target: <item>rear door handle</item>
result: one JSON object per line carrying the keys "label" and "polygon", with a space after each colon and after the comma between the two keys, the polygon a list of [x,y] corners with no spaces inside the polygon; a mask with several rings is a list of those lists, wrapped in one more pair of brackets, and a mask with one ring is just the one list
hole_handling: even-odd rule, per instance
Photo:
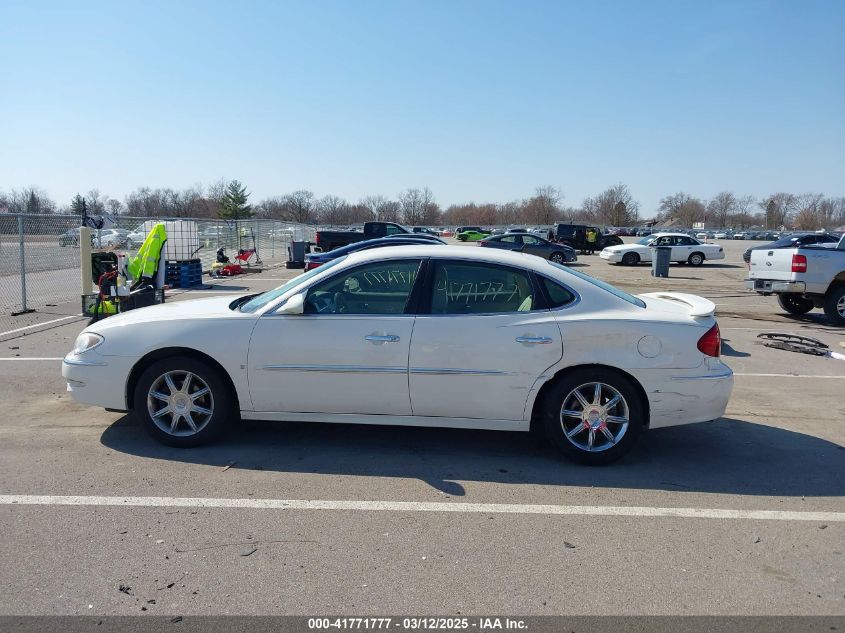
{"label": "rear door handle", "polygon": [[536,337],[520,336],[515,339],[516,342],[524,344],[548,344],[552,343],[552,338],[548,337]]}
{"label": "rear door handle", "polygon": [[380,335],[372,334],[364,337],[366,341],[375,342],[397,342],[401,339],[398,335],[394,335],[390,334],[386,335]]}

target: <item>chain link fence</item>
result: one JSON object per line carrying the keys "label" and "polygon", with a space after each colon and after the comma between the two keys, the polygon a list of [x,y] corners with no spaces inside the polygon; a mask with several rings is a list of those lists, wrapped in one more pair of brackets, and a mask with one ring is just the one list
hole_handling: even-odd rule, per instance
{"label": "chain link fence", "polygon": [[[0,214],[0,313],[11,314],[74,302],[78,305],[80,294],[81,264],[79,242],[81,216],[48,214],[42,215]],[[209,219],[169,218],[143,218],[116,216],[108,228],[92,229],[92,249],[116,251],[134,256],[153,224],[163,221],[168,229],[167,257],[176,260],[200,260],[203,271],[208,271],[215,260],[218,249],[222,248],[231,261],[235,263],[239,251],[245,251],[242,256],[250,267],[280,265],[288,259],[288,249],[292,241],[314,241],[316,229],[312,226],[273,220],[256,219],[231,221]]]}

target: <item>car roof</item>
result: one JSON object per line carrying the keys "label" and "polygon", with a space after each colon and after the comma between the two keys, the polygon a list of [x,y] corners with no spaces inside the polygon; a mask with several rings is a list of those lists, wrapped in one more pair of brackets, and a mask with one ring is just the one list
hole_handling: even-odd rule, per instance
{"label": "car roof", "polygon": [[461,246],[451,245],[447,248],[437,245],[420,244],[420,245],[405,245],[392,247],[388,249],[372,249],[350,253],[347,260],[350,264],[365,263],[371,261],[380,261],[390,259],[422,258],[443,259],[457,259],[509,265],[535,270],[545,270],[549,265],[547,261],[535,256],[522,253],[517,253],[507,250],[481,248],[476,246]]}
{"label": "car roof", "polygon": [[685,237],[689,237],[691,236],[685,233],[675,232],[662,232],[658,233],[652,234],[647,237],[659,237],[668,236]]}

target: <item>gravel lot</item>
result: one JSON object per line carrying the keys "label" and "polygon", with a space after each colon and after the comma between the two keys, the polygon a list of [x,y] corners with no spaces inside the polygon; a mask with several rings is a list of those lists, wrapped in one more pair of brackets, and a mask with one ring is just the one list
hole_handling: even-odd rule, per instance
{"label": "gravel lot", "polygon": [[[567,462],[526,434],[447,430],[249,422],[229,443],[186,451],[154,445],[130,417],[76,405],[64,390],[59,361],[84,325],[74,302],[15,318],[0,318],[0,395],[6,414],[0,418],[0,495],[86,496],[86,505],[66,505],[67,499],[43,499],[43,505],[16,504],[13,496],[0,497],[0,614],[465,614],[845,614],[845,399],[845,363],[765,348],[754,343],[761,330],[789,331],[814,336],[838,348],[845,331],[825,325],[818,310],[799,320],[779,312],[776,301],[744,291],[742,252],[750,243],[725,241],[727,260],[698,268],[672,265],[670,279],[652,279],[648,265],[632,268],[610,265],[596,257],[580,257],[579,269],[637,293],[665,289],[697,293],[716,302],[727,362],[736,372],[735,390],[725,417],[715,422],[654,431],[623,461],[606,468],[586,468]],[[279,268],[214,284],[211,292],[172,292],[170,300],[270,289],[295,273]],[[333,501],[317,507],[261,508],[260,499]],[[164,497],[174,505],[121,503],[123,497]],[[226,499],[230,507],[205,507],[194,498]],[[458,504],[452,512],[437,511],[433,503]],[[566,513],[573,506],[588,508],[580,514]]]}

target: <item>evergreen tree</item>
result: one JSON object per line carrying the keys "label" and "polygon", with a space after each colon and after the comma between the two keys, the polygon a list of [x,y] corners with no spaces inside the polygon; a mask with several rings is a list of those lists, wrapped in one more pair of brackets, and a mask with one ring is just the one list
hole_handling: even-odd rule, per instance
{"label": "evergreen tree", "polygon": [[236,220],[249,218],[253,216],[252,206],[247,203],[248,198],[250,194],[246,191],[246,187],[236,180],[232,180],[227,186],[223,196],[220,202],[219,216],[224,219],[231,220]]}
{"label": "evergreen tree", "polygon": [[77,193],[72,200],[70,207],[72,213],[80,216],[84,214],[85,210],[85,203],[84,199],[81,195]]}

